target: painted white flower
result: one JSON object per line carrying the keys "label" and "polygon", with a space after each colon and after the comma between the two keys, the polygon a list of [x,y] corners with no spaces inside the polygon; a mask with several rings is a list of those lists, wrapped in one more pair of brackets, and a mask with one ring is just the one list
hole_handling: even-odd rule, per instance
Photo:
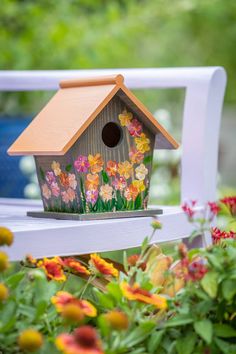
{"label": "painted white flower", "polygon": [[136,178],[139,180],[144,180],[147,174],[148,174],[148,170],[145,166],[144,164],[140,164],[139,166],[135,168]]}
{"label": "painted white flower", "polygon": [[100,187],[100,193],[99,193],[103,200],[104,201],[108,201],[112,199],[113,189],[110,185],[106,184]]}

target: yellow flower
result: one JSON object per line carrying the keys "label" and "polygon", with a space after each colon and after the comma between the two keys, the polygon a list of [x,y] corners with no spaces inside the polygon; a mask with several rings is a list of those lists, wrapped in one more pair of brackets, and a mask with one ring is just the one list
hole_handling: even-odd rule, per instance
{"label": "yellow flower", "polygon": [[131,285],[124,281],[120,284],[120,286],[123,294],[127,299],[142,302],[148,304],[153,305],[159,309],[166,309],[167,307],[167,302],[166,297],[155,294],[153,294],[146,290],[141,288],[138,283]]}
{"label": "yellow flower", "polygon": [[140,137],[136,137],[135,140],[135,142],[137,150],[143,153],[148,152],[150,149],[150,138],[149,140],[143,132]]}
{"label": "yellow flower", "polygon": [[0,283],[0,303],[5,301],[8,298],[9,294],[8,288],[2,283]]}
{"label": "yellow flower", "polygon": [[52,170],[53,170],[55,175],[58,176],[61,174],[60,163],[55,161],[53,161],[51,165]]}
{"label": "yellow flower", "polygon": [[13,243],[14,236],[13,234],[8,228],[4,227],[0,227],[0,246],[6,245],[9,246]]}
{"label": "yellow flower", "polygon": [[94,173],[98,173],[102,171],[104,163],[103,158],[102,160],[101,154],[97,153],[97,154],[93,156],[94,155],[88,155],[88,159],[90,167],[91,172],[94,174]]}
{"label": "yellow flower", "polygon": [[104,318],[111,327],[116,330],[123,330],[127,329],[129,325],[128,316],[123,312],[117,310],[113,310],[103,315]]}
{"label": "yellow flower", "polygon": [[114,267],[112,263],[109,263],[96,254],[91,254],[90,256],[90,260],[89,262],[90,264],[96,272],[97,272],[104,275],[110,275],[116,277],[118,277],[118,270]]}
{"label": "yellow flower", "polygon": [[139,192],[143,192],[144,191],[146,187],[145,188],[144,181],[142,180],[134,180],[132,183],[133,186],[137,188]]}
{"label": "yellow flower", "polygon": [[104,201],[108,201],[112,199],[113,192],[113,188],[110,185],[106,184],[100,187],[100,193],[99,193],[103,200]]}
{"label": "yellow flower", "polygon": [[141,181],[145,179],[146,175],[148,174],[148,170],[145,166],[144,164],[140,164],[138,167],[137,166],[135,170],[136,174],[136,178]]}
{"label": "yellow flower", "polygon": [[22,349],[23,351],[34,352],[36,351],[42,346],[43,342],[43,338],[41,334],[41,333],[36,330],[32,329],[27,329],[22,332],[21,333],[18,339],[18,344],[21,350]]}
{"label": "yellow flower", "polygon": [[118,174],[119,172],[120,176],[122,176],[127,179],[131,176],[133,172],[133,168],[132,164],[128,161],[127,160],[123,162],[120,162],[118,165]]}
{"label": "yellow flower", "polygon": [[9,267],[8,256],[5,252],[0,251],[0,272],[3,272],[4,271]]}
{"label": "yellow flower", "polygon": [[119,114],[118,118],[119,118],[121,125],[122,126],[128,126],[130,124],[133,117],[133,114],[131,112],[127,112],[126,109],[120,114]]}

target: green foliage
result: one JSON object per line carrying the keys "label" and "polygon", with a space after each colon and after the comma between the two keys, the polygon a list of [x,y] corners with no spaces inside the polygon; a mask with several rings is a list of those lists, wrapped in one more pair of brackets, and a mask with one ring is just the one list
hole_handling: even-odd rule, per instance
{"label": "green foliage", "polygon": [[[54,2],[42,0],[32,1],[2,0],[1,4],[0,25],[0,44],[1,50],[0,67],[4,70],[45,69],[79,69],[102,68],[137,67],[199,66],[206,65],[223,65],[228,72],[229,84],[226,97],[228,101],[235,101],[236,90],[233,79],[235,70],[235,48],[234,44],[236,29],[236,4],[234,0],[184,0],[168,1],[132,0],[88,1],[74,0]],[[18,94],[2,94],[1,110],[11,112],[26,111],[30,113],[38,111],[42,104],[38,99],[47,100],[48,94],[30,93],[23,92]]]}

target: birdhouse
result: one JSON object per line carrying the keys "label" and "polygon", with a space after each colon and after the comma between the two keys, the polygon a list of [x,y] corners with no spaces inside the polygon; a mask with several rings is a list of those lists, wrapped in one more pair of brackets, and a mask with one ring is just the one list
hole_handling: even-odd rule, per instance
{"label": "birdhouse", "polygon": [[50,217],[62,219],[84,219],[122,217],[157,214],[161,210],[149,210],[147,207],[154,148],[161,149],[174,149],[179,146],[172,136],[164,129],[147,109],[123,83],[124,79],[121,75],[110,77],[96,77],[88,79],[69,80],[60,82],[60,88],[57,92],[8,150],[9,155],[34,155],[44,209],[42,212],[28,212],[29,216],[44,217]]}

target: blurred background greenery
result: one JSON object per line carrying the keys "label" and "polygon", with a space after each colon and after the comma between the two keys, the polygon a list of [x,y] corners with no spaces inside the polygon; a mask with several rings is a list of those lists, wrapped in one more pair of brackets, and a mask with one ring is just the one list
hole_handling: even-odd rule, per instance
{"label": "blurred background greenery", "polygon": [[[198,66],[223,65],[227,71],[228,81],[222,127],[221,131],[219,189],[222,194],[232,194],[236,185],[235,180],[236,160],[234,154],[236,145],[235,138],[236,87],[234,76],[236,69],[236,48],[235,44],[236,32],[236,0],[90,0],[1,0],[0,17],[0,70],[116,68]],[[181,141],[182,114],[184,98],[184,90],[147,90],[135,92],[163,124]],[[179,175],[178,171],[180,152],[158,154],[159,159],[155,165],[152,181],[151,200],[171,204],[178,202],[179,196]],[[5,121],[14,118],[31,117],[39,111],[54,92],[18,92],[18,93],[0,93],[0,108]],[[38,192],[37,185],[31,160],[24,158],[19,161],[21,169],[29,181],[23,192],[26,197],[36,197]]]}

